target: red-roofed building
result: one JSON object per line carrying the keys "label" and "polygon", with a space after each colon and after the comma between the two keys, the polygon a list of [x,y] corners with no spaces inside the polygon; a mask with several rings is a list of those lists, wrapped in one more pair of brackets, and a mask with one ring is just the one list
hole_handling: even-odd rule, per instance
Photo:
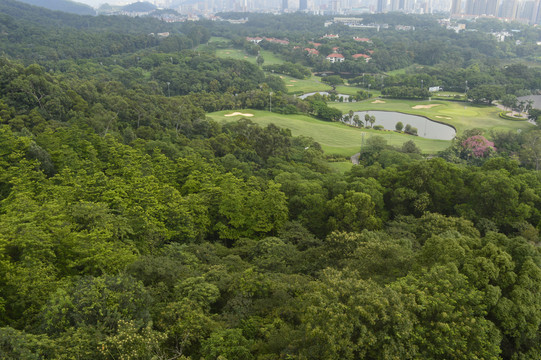
{"label": "red-roofed building", "polygon": [[369,38],[354,37],[352,38],[356,41],[363,42],[373,43],[372,42]]}
{"label": "red-roofed building", "polygon": [[332,50],[333,48],[333,52],[337,52],[339,48],[340,47],[333,47]]}
{"label": "red-roofed building", "polygon": [[314,45],[315,48],[319,48],[317,47],[321,46],[321,43],[318,43],[310,41],[309,43],[313,45]]}
{"label": "red-roofed building", "polygon": [[307,51],[309,55],[319,55],[319,54],[318,50],[311,48],[306,48],[303,50]]}
{"label": "red-roofed building", "polygon": [[273,38],[252,37],[251,37],[246,37],[246,40],[251,42],[255,44],[259,44],[262,40],[265,40],[272,43],[275,43],[283,45],[288,45],[289,43],[289,41],[288,40],[284,40]]}
{"label": "red-roofed building", "polygon": [[361,58],[365,59],[366,62],[369,62],[371,58],[369,55],[363,54],[355,54],[351,56],[355,59],[357,59]]}
{"label": "red-roofed building", "polygon": [[345,59],[343,55],[342,54],[332,53],[334,54],[330,54],[325,58],[329,61],[333,63],[338,62],[343,62]]}
{"label": "red-roofed building", "polygon": [[257,44],[263,40],[263,38],[259,37],[246,37],[246,40],[255,44]]}
{"label": "red-roofed building", "polygon": [[265,38],[266,41],[273,43],[275,43],[283,45],[288,45],[289,43],[289,41],[288,40],[284,40],[273,38]]}

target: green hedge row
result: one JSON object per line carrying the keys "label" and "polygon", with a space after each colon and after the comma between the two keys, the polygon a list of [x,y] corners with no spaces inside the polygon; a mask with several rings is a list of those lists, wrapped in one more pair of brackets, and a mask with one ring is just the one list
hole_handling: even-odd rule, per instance
{"label": "green hedge row", "polygon": [[519,117],[521,118],[519,118],[507,115],[506,112],[500,112],[499,115],[499,117],[507,120],[518,121],[525,121],[528,119],[526,118]]}

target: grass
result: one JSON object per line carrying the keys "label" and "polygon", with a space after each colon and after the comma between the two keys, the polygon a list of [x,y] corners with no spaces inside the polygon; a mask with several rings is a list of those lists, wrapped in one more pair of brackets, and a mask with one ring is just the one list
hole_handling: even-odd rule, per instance
{"label": "grass", "polygon": [[[372,110],[395,111],[417,115],[425,116],[433,120],[449,124],[455,127],[459,135],[463,133],[466,129],[479,128],[486,130],[507,131],[515,131],[519,129],[525,130],[534,126],[526,121],[513,121],[502,119],[498,115],[501,110],[494,106],[475,105],[473,104],[460,102],[436,100],[430,101],[419,101],[397,100],[382,99],[385,103],[373,104],[374,98],[360,102],[354,103],[333,103],[329,105],[339,109],[345,113],[350,110],[357,111]],[[432,104],[437,104],[437,106],[427,109],[412,109],[417,105],[429,105]]]}
{"label": "grass", "polygon": [[[251,63],[255,64],[257,56],[247,54],[244,50],[240,49],[229,48],[227,49],[216,49],[216,56],[222,58],[230,58],[240,60],[245,60]],[[260,53],[264,60],[264,65],[271,65],[280,64],[284,63],[284,61],[271,52],[263,49]]]}
{"label": "grass", "polygon": [[298,79],[284,75],[278,75],[283,79],[286,85],[289,94],[298,94],[298,95],[312,92],[327,91],[332,90],[331,86],[330,86],[319,81],[317,77],[313,76],[308,79]]}
{"label": "grass", "polygon": [[[380,131],[369,129],[360,129],[347,126],[341,123],[327,122],[315,119],[305,115],[285,115],[256,110],[237,110],[242,113],[250,113],[254,115],[250,120],[263,126],[273,123],[277,126],[290,129],[294,136],[302,135],[311,137],[320,144],[325,152],[329,154],[336,154],[344,156],[350,156],[358,152],[364,137],[364,141],[373,136],[383,136],[390,145],[400,146],[405,142],[412,139],[424,153],[435,153],[449,147],[450,141],[426,139],[410,135],[400,134],[390,131]],[[221,111],[206,115],[219,122],[235,121],[243,117],[241,116],[227,117],[223,116],[231,113],[235,111]]]}
{"label": "grass", "polygon": [[210,45],[210,43],[219,42],[224,42],[228,43],[231,41],[228,38],[222,37],[211,36],[211,37],[208,42]]}

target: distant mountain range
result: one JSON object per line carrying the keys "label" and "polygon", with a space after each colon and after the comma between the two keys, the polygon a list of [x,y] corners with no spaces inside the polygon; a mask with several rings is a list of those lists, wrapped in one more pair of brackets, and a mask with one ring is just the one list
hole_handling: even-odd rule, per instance
{"label": "distant mountain range", "polygon": [[150,12],[157,9],[157,7],[151,3],[147,2],[137,2],[123,6],[119,6],[104,4],[97,10],[88,5],[68,0],[17,0],[17,1],[31,5],[40,7],[55,11],[61,11],[63,12],[81,15],[96,15],[97,13],[124,12]]}
{"label": "distant mountain range", "polygon": [[68,0],[45,0],[47,1],[39,0],[17,0],[19,1],[28,4],[41,7],[52,10],[65,12],[68,13],[72,13],[82,15],[96,15],[96,11],[91,6],[83,4]]}
{"label": "distant mountain range", "polygon": [[158,8],[154,5],[148,2],[137,2],[122,7],[122,10],[126,11],[135,12],[149,12],[154,10]]}
{"label": "distant mountain range", "polygon": [[98,8],[98,13],[109,13],[124,12],[128,12],[143,13],[150,12],[157,9],[156,6],[148,2],[137,2],[128,5],[122,6],[117,6],[108,4],[104,4]]}

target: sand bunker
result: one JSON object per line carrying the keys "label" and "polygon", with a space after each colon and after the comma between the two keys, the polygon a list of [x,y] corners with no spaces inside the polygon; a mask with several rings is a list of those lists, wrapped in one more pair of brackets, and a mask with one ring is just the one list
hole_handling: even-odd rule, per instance
{"label": "sand bunker", "polygon": [[288,85],[285,86],[291,87],[295,85],[288,84]]}
{"label": "sand bunker", "polygon": [[449,120],[453,118],[450,117],[442,116],[435,116],[436,118],[447,119]]}
{"label": "sand bunker", "polygon": [[429,109],[436,106],[438,106],[441,104],[432,104],[428,105],[417,105],[412,107],[412,109]]}
{"label": "sand bunker", "polygon": [[290,80],[290,82],[294,83],[298,81],[295,80]]}
{"label": "sand bunker", "polygon": [[224,115],[225,117],[240,116],[250,117],[254,116],[254,115],[250,113],[246,113],[234,112],[235,113],[227,114]]}
{"label": "sand bunker", "polygon": [[384,101],[380,100],[376,100],[371,103],[375,104],[382,103],[387,103]]}

